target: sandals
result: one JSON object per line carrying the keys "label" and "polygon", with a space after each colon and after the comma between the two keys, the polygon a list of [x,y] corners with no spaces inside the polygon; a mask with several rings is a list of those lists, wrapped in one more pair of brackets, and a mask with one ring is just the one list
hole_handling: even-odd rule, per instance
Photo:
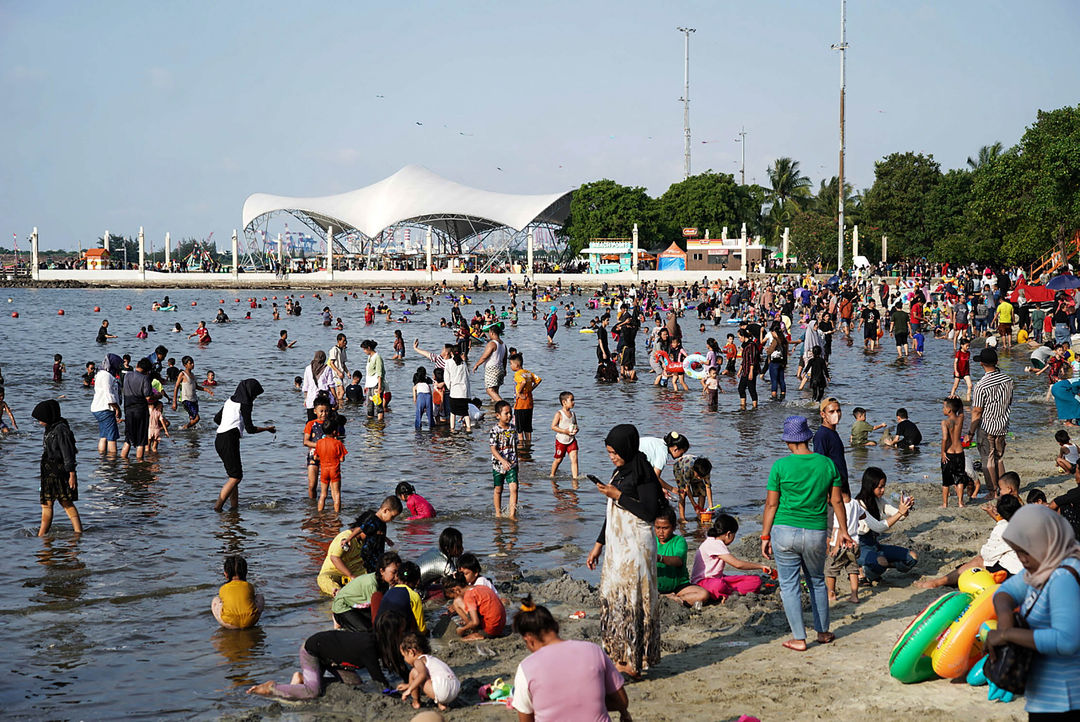
{"label": "sandals", "polygon": [[[782,646],[793,651],[800,652],[806,652],[807,648],[805,640],[788,640],[782,643]],[[796,646],[801,642],[802,646]]]}

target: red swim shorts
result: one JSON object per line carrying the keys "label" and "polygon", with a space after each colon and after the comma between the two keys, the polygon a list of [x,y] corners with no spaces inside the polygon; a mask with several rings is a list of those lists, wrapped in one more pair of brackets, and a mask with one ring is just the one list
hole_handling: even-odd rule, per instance
{"label": "red swim shorts", "polygon": [[559,459],[563,458],[568,453],[572,451],[578,451],[578,443],[575,437],[569,444],[564,444],[556,440],[555,443],[555,449],[554,458]]}

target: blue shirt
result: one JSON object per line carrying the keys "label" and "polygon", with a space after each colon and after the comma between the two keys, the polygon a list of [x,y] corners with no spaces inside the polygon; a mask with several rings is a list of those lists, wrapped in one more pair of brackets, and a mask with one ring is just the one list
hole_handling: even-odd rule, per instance
{"label": "blue shirt", "polygon": [[813,438],[813,449],[815,453],[825,456],[833,461],[842,481],[848,483],[848,470],[844,454],[844,445],[840,436],[836,431],[822,425],[817,430]]}
{"label": "blue shirt", "polygon": [[[1025,582],[1023,573],[1011,577],[1002,584],[997,593],[1004,592],[1020,603],[1020,613],[1029,612],[1026,621],[1033,631],[1037,651],[1027,681],[1025,693],[1027,713],[1057,713],[1080,709],[1080,588],[1072,574],[1060,568],[1055,570],[1040,593]],[[1080,573],[1080,559],[1070,558],[1064,562]]]}

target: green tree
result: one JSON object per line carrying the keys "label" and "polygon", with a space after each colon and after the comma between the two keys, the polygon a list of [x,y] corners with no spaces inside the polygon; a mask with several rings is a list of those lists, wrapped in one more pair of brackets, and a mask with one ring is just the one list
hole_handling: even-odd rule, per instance
{"label": "green tree", "polygon": [[926,226],[933,243],[929,256],[932,260],[945,262],[960,263],[972,261],[984,262],[993,260],[994,248],[987,248],[975,242],[975,238],[968,238],[965,232],[966,221],[965,212],[973,196],[974,173],[961,169],[954,169],[943,175],[940,182],[927,194],[925,209]]}
{"label": "green tree", "polygon": [[879,228],[889,237],[890,255],[911,258],[927,256],[933,244],[933,238],[927,224],[926,207],[928,195],[940,183],[942,176],[939,165],[931,155],[906,152],[892,154],[875,163],[875,182],[867,192],[862,203],[866,221]]}
{"label": "green tree", "polygon": [[760,203],[755,207],[751,187],[736,184],[732,175],[707,171],[671,185],[656,202],[656,206],[663,235],[663,246],[682,239],[681,229],[685,227],[697,227],[702,236],[708,228],[712,237],[719,237],[724,226],[730,230],[741,228],[741,222],[748,222],[748,228],[760,215]]}
{"label": "green tree", "polygon": [[570,216],[561,232],[568,240],[568,251],[573,258],[594,238],[630,237],[634,223],[638,223],[640,245],[644,248],[658,246],[663,240],[663,234],[657,219],[655,202],[642,187],[627,187],[608,179],[582,184],[571,199]]}
{"label": "green tree", "polygon": [[981,147],[976,158],[968,157],[967,164],[972,170],[976,170],[990,163],[999,157],[1002,153],[1003,148],[1001,142],[996,142],[991,145]]}
{"label": "green tree", "polygon": [[[800,266],[805,268],[810,266],[818,260],[822,261],[826,268],[834,268],[837,260],[837,222],[835,217],[812,210],[805,210],[792,209],[790,221],[790,234],[789,255],[797,257]],[[846,242],[850,244],[850,229],[844,233]]]}
{"label": "green tree", "polygon": [[772,167],[767,170],[770,186],[767,200],[773,204],[782,206],[792,201],[798,206],[800,200],[810,197],[810,189],[812,184],[810,178],[802,174],[799,162],[787,157],[782,157],[775,160]]}

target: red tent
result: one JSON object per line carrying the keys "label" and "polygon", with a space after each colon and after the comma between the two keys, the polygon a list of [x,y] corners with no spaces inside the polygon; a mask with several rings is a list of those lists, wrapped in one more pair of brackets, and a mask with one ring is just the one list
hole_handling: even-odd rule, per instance
{"label": "red tent", "polygon": [[1010,303],[1016,303],[1018,298],[1019,291],[1023,288],[1027,303],[1038,303],[1051,302],[1054,300],[1055,292],[1040,285],[1028,285],[1025,280],[1021,279],[1008,296]]}

